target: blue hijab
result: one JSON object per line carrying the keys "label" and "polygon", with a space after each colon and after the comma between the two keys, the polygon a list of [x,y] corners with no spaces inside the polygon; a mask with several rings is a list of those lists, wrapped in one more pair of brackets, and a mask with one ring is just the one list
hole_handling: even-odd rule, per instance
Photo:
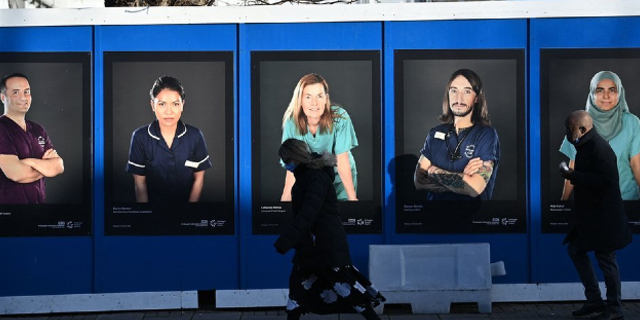
{"label": "blue hijab", "polygon": [[[586,104],[585,110],[592,116],[594,126],[599,134],[608,141],[615,137],[622,129],[622,120],[624,113],[629,113],[629,109],[625,97],[625,92],[620,79],[615,73],[608,71],[600,71],[592,77],[590,84],[590,92]],[[595,97],[596,93],[596,89],[598,85],[603,79],[609,79],[613,81],[618,89],[618,97],[619,97],[617,105],[609,111],[604,111],[597,106]]]}

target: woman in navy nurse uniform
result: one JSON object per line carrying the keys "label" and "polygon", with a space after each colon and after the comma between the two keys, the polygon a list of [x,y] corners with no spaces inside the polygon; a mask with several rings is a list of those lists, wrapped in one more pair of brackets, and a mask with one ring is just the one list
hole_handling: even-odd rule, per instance
{"label": "woman in navy nurse uniform", "polygon": [[204,171],[212,166],[203,134],[198,128],[184,123],[181,118],[185,102],[185,92],[183,87],[177,79],[169,76],[162,76],[155,81],[150,91],[151,106],[156,118],[153,122],[137,129],[133,132],[126,171],[133,174],[135,187],[136,202],[166,203],[187,202],[198,202],[204,185]]}

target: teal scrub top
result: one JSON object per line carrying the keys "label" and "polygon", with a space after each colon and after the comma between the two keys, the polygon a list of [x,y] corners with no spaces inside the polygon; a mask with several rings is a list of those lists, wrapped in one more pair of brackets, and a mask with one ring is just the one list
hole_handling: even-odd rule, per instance
{"label": "teal scrub top", "polygon": [[[631,113],[624,113],[622,121],[622,131],[609,141],[609,143],[617,157],[617,164],[619,175],[619,182],[622,198],[624,200],[640,200],[640,191],[630,166],[630,158],[640,153],[640,138],[638,132],[640,132],[640,119]],[[565,138],[559,150],[572,160],[575,160],[576,148]]]}
{"label": "teal scrub top", "polygon": [[[317,132],[315,136],[308,131],[305,135],[301,135],[298,131],[292,119],[287,120],[283,129],[282,142],[288,139],[292,138],[304,141],[309,145],[311,152],[322,153],[327,151],[337,155],[346,152],[348,152],[353,182],[356,193],[357,193],[357,172],[355,160],[350,150],[358,145],[358,142],[353,124],[349,116],[345,110],[337,106],[331,108],[336,111],[339,117],[334,118],[334,124],[332,132],[321,133]],[[336,166],[335,170],[336,174],[334,184],[338,200],[347,200],[347,194],[340,178]]]}

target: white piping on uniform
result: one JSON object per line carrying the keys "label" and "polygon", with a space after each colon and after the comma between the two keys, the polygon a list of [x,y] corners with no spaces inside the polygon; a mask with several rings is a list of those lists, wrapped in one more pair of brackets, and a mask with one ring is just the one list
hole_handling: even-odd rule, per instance
{"label": "white piping on uniform", "polygon": [[152,134],[150,130],[153,123],[153,121],[150,125],[149,123],[148,130],[148,134],[153,138],[157,140],[160,140],[160,138]]}
{"label": "white piping on uniform", "polygon": [[136,167],[143,168],[145,168],[145,165],[141,165],[133,162],[132,161],[128,161],[128,164],[132,165]]}
{"label": "white piping on uniform", "polygon": [[186,134],[187,130],[187,128],[185,124],[180,120],[180,123],[182,123],[184,127],[184,131],[180,134],[179,133],[178,138],[180,138],[184,135]]}
{"label": "white piping on uniform", "polygon": [[[150,130],[153,123],[153,121],[148,127],[148,135],[157,140],[160,140],[160,138],[152,134]],[[180,134],[179,133],[178,138],[180,138],[187,133],[187,128],[185,124],[180,120],[180,122],[183,126],[184,127],[184,131]]]}

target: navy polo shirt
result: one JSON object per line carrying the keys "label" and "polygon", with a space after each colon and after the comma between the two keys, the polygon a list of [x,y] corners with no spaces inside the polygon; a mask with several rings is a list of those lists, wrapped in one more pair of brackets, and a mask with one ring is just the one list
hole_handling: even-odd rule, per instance
{"label": "navy polo shirt", "polygon": [[[0,154],[7,155],[15,155],[20,159],[31,158],[42,159],[46,150],[54,148],[44,128],[34,122],[27,120],[26,125],[27,130],[25,131],[16,123],[11,119],[3,115],[0,118]],[[45,202],[45,183],[43,178],[30,183],[17,183],[7,178],[0,169],[0,204],[39,204]]]}
{"label": "navy polo shirt", "polygon": [[[495,179],[497,175],[500,153],[499,139],[497,133],[493,127],[477,124],[470,128],[456,134],[452,124],[442,124],[430,130],[421,153],[434,165],[442,169],[453,172],[463,172],[465,167],[471,159],[479,157],[484,161],[493,160],[494,164],[493,172],[484,191],[475,199],[480,200],[491,200]],[[452,192],[446,192],[440,193],[428,192],[428,200],[473,200],[473,197]],[[459,159],[452,160],[451,154],[456,154],[460,155]],[[455,152],[457,146],[458,153]],[[457,144],[462,140],[459,146]]]}
{"label": "navy polo shirt", "polygon": [[179,121],[175,137],[170,149],[162,137],[157,119],[150,124],[139,128],[134,131],[131,141],[128,162],[126,166],[126,171],[133,174],[145,176],[146,180],[149,202],[188,202],[194,180],[193,173],[212,167],[203,134],[199,129]]}

